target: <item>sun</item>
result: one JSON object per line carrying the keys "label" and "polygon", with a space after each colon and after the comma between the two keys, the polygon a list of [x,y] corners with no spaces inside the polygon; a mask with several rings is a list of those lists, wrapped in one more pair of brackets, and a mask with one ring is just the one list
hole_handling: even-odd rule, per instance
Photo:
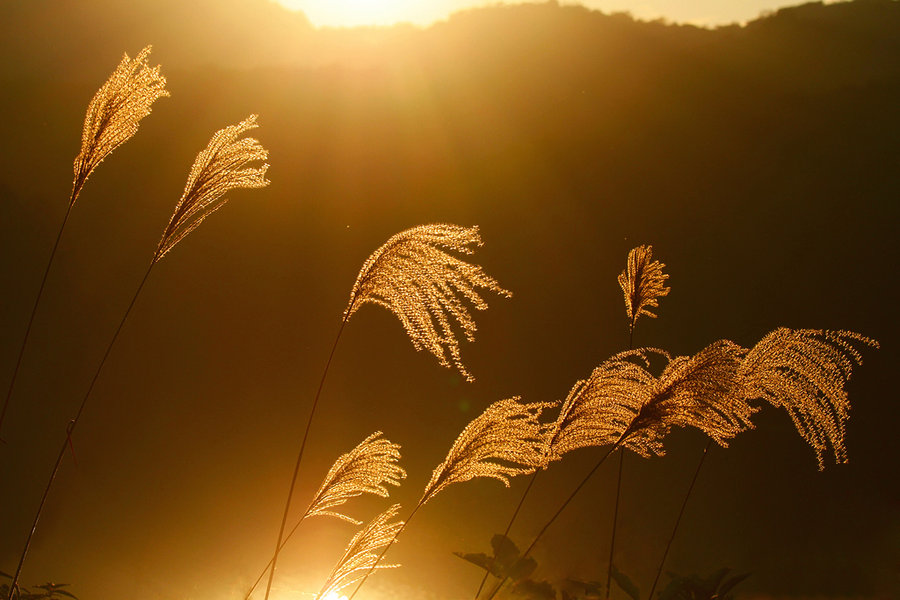
{"label": "sun", "polygon": [[420,24],[430,23],[441,16],[439,7],[443,2],[422,2],[418,0],[275,0],[288,9],[302,11],[316,27],[330,27],[385,26],[406,22]]}

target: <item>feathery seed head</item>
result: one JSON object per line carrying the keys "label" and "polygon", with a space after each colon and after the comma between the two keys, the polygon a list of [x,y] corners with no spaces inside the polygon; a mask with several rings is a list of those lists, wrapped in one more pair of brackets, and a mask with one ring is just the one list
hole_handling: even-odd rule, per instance
{"label": "feathery seed head", "polygon": [[862,358],[856,346],[880,347],[877,341],[854,332],[839,330],[820,330],[779,328],[768,334],[748,352],[740,371],[746,397],[763,399],[774,406],[784,408],[790,416],[798,432],[815,451],[820,471],[824,468],[824,457],[830,445],[836,463],[847,463],[847,454],[844,441],[850,406],[845,387],[854,366],[862,363]]}
{"label": "feathery seed head", "polygon": [[126,53],[122,60],[110,77],[95,94],[88,106],[83,126],[81,150],[74,160],[74,177],[71,203],[74,203],[84,184],[97,165],[118,147],[136,134],[140,121],[150,113],[152,104],[160,97],[170,95],[165,88],[166,80],[161,74],[159,65],[152,68],[146,63],[152,47],[147,45],[132,61]]}
{"label": "feathery seed head", "polygon": [[657,298],[668,295],[670,288],[665,286],[665,281],[669,276],[662,271],[665,264],[658,261],[651,261],[652,253],[652,245],[643,245],[630,250],[627,259],[627,267],[618,277],[619,284],[623,291],[629,325],[632,331],[637,320],[642,314],[655,319],[655,314],[647,309],[658,307]]}
{"label": "feathery seed head", "polygon": [[380,437],[383,433],[375,432],[349,452],[340,456],[332,466],[306,512],[306,516],[331,516],[357,524],[361,522],[333,509],[345,503],[350,499],[367,493],[383,497],[389,496],[388,484],[398,486],[406,476],[406,471],[397,464],[400,458],[400,446]]}
{"label": "feathery seed head", "polygon": [[395,504],[376,517],[353,536],[343,555],[334,568],[317,596],[317,600],[323,600],[332,592],[336,593],[366,576],[375,569],[397,568],[400,564],[384,565],[377,564],[380,557],[376,552],[392,543],[403,526],[403,521],[390,522],[398,513],[400,505]]}
{"label": "feathery seed head", "polygon": [[576,382],[563,404],[558,417],[552,425],[549,445],[551,453],[550,460],[559,460],[567,452],[584,447],[601,446],[615,443],[632,422],[639,407],[649,398],[655,379],[648,369],[650,355],[658,355],[669,359],[668,353],[659,349],[645,348],[619,353],[606,360],[594,370],[588,379]]}
{"label": "feathery seed head", "polygon": [[478,310],[486,310],[487,304],[478,291],[480,287],[509,298],[512,294],[503,288],[479,266],[461,260],[444,250],[472,255],[472,246],[480,246],[482,242],[477,227],[465,227],[448,224],[433,224],[414,227],[393,236],[366,260],[351,291],[350,300],[344,314],[346,320],[364,304],[371,303],[384,307],[397,315],[417,351],[425,349],[436,357],[442,366],[449,367],[451,362],[468,381],[474,380],[461,361],[459,343],[451,323],[452,317],[468,341],[474,341],[475,322],[464,299]]}
{"label": "feathery seed head", "polygon": [[238,137],[245,132],[257,127],[257,115],[252,115],[242,122],[227,127],[216,132],[205,149],[198,154],[189,174],[183,195],[179,201],[160,241],[153,261],[157,262],[180,241],[198,226],[210,214],[225,204],[224,194],[235,188],[262,188],[270,183],[265,177],[268,164],[249,168],[249,163],[268,159],[268,152],[256,139]]}
{"label": "feathery seed head", "polygon": [[663,372],[653,383],[646,401],[641,404],[623,439],[623,445],[643,456],[664,454],[663,439],[672,426],[693,427],[702,431],[722,446],[727,446],[727,440],[752,426],[750,418],[755,411],[745,400],[739,373],[746,350],[727,340],[718,340],[691,357],[677,357],[668,363]]}
{"label": "feathery seed head", "polygon": [[548,464],[548,429],[540,423],[540,416],[546,408],[554,406],[554,403],[520,403],[518,397],[495,402],[465,427],[452,446],[445,459],[434,471],[420,501],[420,505],[424,504],[447,486],[479,477],[491,477],[499,480],[509,487],[509,477],[530,473]]}

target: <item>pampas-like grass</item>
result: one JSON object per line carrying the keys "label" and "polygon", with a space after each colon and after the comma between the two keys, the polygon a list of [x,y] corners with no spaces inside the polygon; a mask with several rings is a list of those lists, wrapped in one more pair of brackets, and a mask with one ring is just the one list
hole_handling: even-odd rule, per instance
{"label": "pampas-like grass", "polygon": [[343,331],[350,317],[364,304],[371,303],[383,306],[397,315],[417,350],[427,348],[445,366],[450,367],[450,360],[469,381],[473,379],[461,362],[458,342],[451,327],[449,314],[457,321],[469,341],[474,341],[475,323],[461,296],[481,311],[488,307],[478,292],[481,287],[507,296],[511,293],[503,289],[477,265],[466,262],[447,253],[444,248],[465,254],[474,253],[470,246],[482,244],[477,227],[469,228],[446,224],[418,226],[394,235],[365,261],[352,288],[349,301],[326,363],[314,398],[294,469],[275,549],[265,598],[268,599],[295,486],[309,433],[329,368]]}
{"label": "pampas-like grass", "polygon": [[182,197],[177,204],[158,246],[152,262],[157,262],[180,241],[197,227],[208,216],[226,203],[225,193],[236,188],[262,188],[270,183],[265,177],[268,164],[249,167],[250,163],[267,160],[268,151],[255,139],[238,137],[247,131],[257,127],[257,115],[250,115],[247,119],[217,131],[213,136],[205,149],[198,154],[191,168]]}
{"label": "pampas-like grass", "polygon": [[[420,508],[446,487],[480,477],[495,478],[509,488],[509,478],[523,474],[531,473],[546,466],[549,454],[547,447],[548,430],[540,421],[541,413],[555,403],[520,403],[518,397],[495,402],[466,426],[456,439],[445,458],[435,469],[419,501],[378,558],[380,560]],[[374,569],[369,569],[348,600],[353,599]]]}
{"label": "pampas-like grass", "polygon": [[628,255],[626,269],[618,276],[618,282],[623,292],[626,309],[626,314],[629,320],[629,329],[632,334],[636,323],[641,314],[655,319],[657,315],[648,309],[658,307],[657,298],[668,295],[670,289],[664,285],[668,275],[661,272],[665,264],[658,261],[651,261],[652,253],[652,246],[642,245],[631,250]]}
{"label": "pampas-like grass", "polygon": [[10,590],[10,600],[47,498],[57,475],[64,455],[106,361],[154,266],[164,254],[189,232],[196,228],[207,214],[224,203],[223,194],[236,187],[261,187],[270,183],[263,178],[266,166],[240,170],[248,161],[264,159],[267,153],[254,139],[234,141],[238,134],[255,125],[256,115],[237,125],[221,130],[215,134],[206,149],[199,154],[191,169],[184,194],[179,202],[160,243],[150,262],[148,267],[109,342],[75,415],[68,423],[66,434],[39,504],[37,512],[26,540]]}
{"label": "pampas-like grass", "polygon": [[397,568],[399,564],[384,565],[378,564],[385,553],[375,554],[380,549],[391,545],[404,525],[403,521],[393,521],[401,505],[395,504],[377,516],[357,533],[352,538],[343,555],[334,568],[316,597],[317,600],[324,600],[331,591],[335,593],[367,576],[376,569]]}
{"label": "pampas-like grass", "polygon": [[475,379],[461,362],[459,342],[451,325],[451,316],[468,341],[474,341],[475,322],[463,298],[480,311],[488,307],[479,293],[480,288],[508,297],[512,294],[503,288],[479,266],[464,261],[448,253],[445,249],[464,254],[473,254],[472,246],[480,246],[482,242],[477,228],[446,224],[432,224],[414,227],[393,236],[366,260],[351,291],[344,318],[349,318],[363,305],[370,303],[385,307],[397,316],[417,350],[427,349],[446,368],[453,364],[469,382]]}
{"label": "pampas-like grass", "polygon": [[67,209],[50,254],[26,328],[0,416],[0,432],[2,427],[39,303],[64,230],[74,205],[87,179],[97,166],[118,147],[136,134],[140,121],[150,113],[153,102],[170,93],[165,89],[166,79],[160,73],[160,66],[152,68],[146,63],[152,46],[146,46],[132,61],[126,53],[122,60],[110,77],[95,94],[88,106],[83,126],[81,150],[74,160],[74,179]]}
{"label": "pampas-like grass", "polygon": [[541,402],[522,404],[517,397],[498,401],[489,406],[481,415],[468,424],[455,441],[443,462],[434,469],[432,476],[423,493],[420,504],[424,504],[448,486],[478,477],[496,478],[509,488],[509,477],[530,473],[546,466],[549,454],[547,447],[547,429],[539,421],[541,413],[554,404]]}
{"label": "pampas-like grass", "polygon": [[862,358],[856,346],[880,347],[877,341],[854,332],[804,329],[779,328],[769,333],[749,351],[739,372],[748,398],[760,398],[774,406],[784,408],[790,416],[798,432],[815,452],[820,470],[824,469],[824,458],[830,447],[836,463],[847,463],[847,452],[844,441],[850,405],[845,387],[854,366],[862,363]]}
{"label": "pampas-like grass", "polygon": [[[406,476],[406,471],[397,464],[400,458],[400,446],[380,437],[382,432],[375,432],[349,452],[340,456],[333,464],[304,513],[288,534],[283,539],[280,550],[284,546],[305,519],[314,516],[330,516],[358,525],[362,522],[334,509],[363,494],[370,494],[382,497],[388,497],[389,493],[388,485],[398,486]],[[269,561],[245,596],[249,598],[272,564],[274,559]]]}
{"label": "pampas-like grass", "polygon": [[150,114],[152,104],[160,97],[169,96],[169,92],[165,89],[166,79],[161,75],[159,66],[151,68],[147,62],[152,46],[146,46],[132,61],[126,53],[122,60],[110,77],[95,94],[88,107],[83,127],[81,149],[74,162],[74,173],[73,190],[70,203],[74,204],[81,189],[94,169],[117,148],[136,134],[141,120]]}
{"label": "pampas-like grass", "polygon": [[353,498],[366,493],[388,498],[389,492],[387,485],[399,486],[406,473],[397,463],[400,457],[400,446],[380,437],[382,432],[374,432],[350,452],[340,456],[332,466],[309,506],[304,516],[330,516],[359,525],[361,521],[334,510]]}

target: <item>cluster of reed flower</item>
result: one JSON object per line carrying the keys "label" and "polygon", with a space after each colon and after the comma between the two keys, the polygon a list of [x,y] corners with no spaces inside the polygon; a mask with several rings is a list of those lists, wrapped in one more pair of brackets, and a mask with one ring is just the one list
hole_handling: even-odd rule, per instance
{"label": "cluster of reed flower", "polygon": [[[837,463],[846,461],[845,425],[850,409],[845,387],[854,366],[861,362],[859,347],[878,345],[874,340],[853,332],[778,328],[749,349],[729,340],[717,340],[690,356],[675,356],[656,348],[629,349],[604,360],[585,379],[577,381],[562,401],[523,402],[518,397],[495,402],[465,427],[436,468],[406,520],[398,520],[400,505],[393,504],[356,532],[316,597],[332,596],[356,582],[353,598],[373,571],[394,566],[381,564],[383,557],[420,508],[448,486],[478,478],[494,478],[508,486],[510,477],[537,473],[579,448],[608,448],[588,478],[611,452],[625,448],[644,458],[664,455],[666,437],[673,427],[692,427],[723,447],[738,434],[753,427],[752,417],[766,403],[786,410],[822,466],[829,452]],[[399,465],[400,447],[375,432],[335,462],[300,518],[287,530],[287,522],[308,437],[331,361],[346,323],[366,304],[380,305],[396,315],[416,350],[429,351],[443,367],[454,368],[468,381],[475,379],[463,363],[459,337],[472,342],[477,328],[471,309],[486,310],[485,291],[505,297],[512,295],[477,265],[463,259],[482,243],[478,227],[429,223],[397,233],[365,260],[357,278],[311,407],[292,477],[273,554],[246,595],[249,599],[267,573],[266,599],[269,595],[281,550],[308,517],[331,517],[359,524],[341,506],[364,493],[384,497],[407,476]],[[151,258],[148,269],[113,336],[74,418],[70,420],[9,589],[12,599],[32,537],[66,449],[112,347],[154,265],[226,201],[225,194],[237,188],[265,188],[268,151],[256,140],[242,135],[258,125],[256,115],[216,132],[192,165],[185,188]],[[149,46],[133,60],[126,57],[89,104],[81,147],[77,160],[69,211],[97,164],[134,135],[156,99],[168,95],[159,67],[148,66]],[[669,294],[662,262],[652,260],[651,246],[632,249],[620,278],[630,335],[641,316],[655,317],[658,299]],[[524,553],[526,557],[539,538],[584,484],[585,478]],[[13,394],[14,374],[0,420]],[[661,360],[666,364],[656,373],[650,363]],[[493,597],[503,586],[502,580],[489,595]],[[27,343],[30,321],[18,360]],[[31,315],[33,320],[44,283]]]}

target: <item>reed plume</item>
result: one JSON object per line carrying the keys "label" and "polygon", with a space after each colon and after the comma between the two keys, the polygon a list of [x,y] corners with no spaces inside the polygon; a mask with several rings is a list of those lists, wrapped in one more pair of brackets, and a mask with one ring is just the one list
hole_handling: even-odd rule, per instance
{"label": "reed plume", "polygon": [[668,353],[657,349],[648,348],[622,352],[599,364],[587,379],[576,381],[562,405],[559,415],[552,425],[549,446],[552,460],[560,460],[564,454],[580,448],[615,444],[632,422],[637,412],[635,407],[655,384],[656,380],[648,369],[650,355],[658,355],[670,359]]}
{"label": "reed plume", "polygon": [[309,506],[304,516],[331,516],[359,525],[360,521],[334,510],[348,501],[363,494],[371,494],[388,498],[389,492],[387,485],[399,486],[406,473],[397,463],[400,457],[400,446],[380,437],[383,433],[375,431],[350,452],[340,456],[332,466]]}
{"label": "reed plume", "polygon": [[435,468],[420,501],[420,506],[450,485],[478,477],[496,478],[509,488],[509,477],[529,473],[546,466],[548,461],[547,430],[539,421],[542,411],[554,404],[550,403],[520,403],[518,397],[498,401],[489,406],[482,414],[467,425],[455,441],[443,462]]}
{"label": "reed plume", "polygon": [[[380,437],[382,432],[375,432],[349,452],[340,456],[334,463],[302,516],[282,541],[280,551],[307,517],[318,516],[330,516],[359,525],[360,521],[334,509],[363,494],[371,494],[388,498],[389,492],[387,485],[400,486],[400,481],[406,477],[406,472],[397,464],[400,458],[400,446]],[[272,564],[274,559],[270,559],[245,596],[249,598]]]}
{"label": "reed plume", "polygon": [[[452,484],[468,481],[477,477],[487,477],[497,479],[509,488],[509,478],[517,475],[530,473],[546,466],[548,454],[547,443],[547,429],[540,421],[541,413],[554,403],[520,403],[518,397],[495,402],[466,426],[454,442],[444,460],[435,469],[417,505],[378,558],[380,560],[420,508],[441,491]],[[370,569],[349,598],[353,599],[374,569]]]}
{"label": "reed plume", "polygon": [[26,328],[0,416],[0,426],[1,430],[39,303],[64,230],[72,209],[86,181],[95,168],[115,149],[136,134],[140,121],[150,113],[153,102],[170,93],[165,89],[166,79],[161,75],[159,66],[152,68],[146,63],[152,46],[146,46],[132,61],[126,53],[122,60],[110,77],[95,94],[88,106],[83,127],[81,150],[74,160],[74,179],[67,209],[50,254]]}
{"label": "reed plume", "polygon": [[142,119],[150,114],[152,104],[160,97],[169,96],[169,92],[165,89],[166,79],[161,75],[159,66],[151,68],[147,62],[152,46],[147,45],[132,61],[126,53],[122,60],[110,77],[95,94],[88,107],[83,127],[81,149],[74,162],[74,172],[73,191],[70,203],[74,203],[82,187],[95,168],[118,147],[135,135]]}
{"label": "reed plume", "polygon": [[248,128],[255,126],[256,115],[237,125],[221,130],[215,134],[206,149],[199,154],[190,172],[184,194],[179,202],[160,243],[150,262],[148,267],[109,342],[73,419],[69,421],[66,432],[23,549],[12,583],[8,600],[12,600],[12,591],[17,582],[45,503],[58,472],[64,455],[106,361],[155,264],[178,241],[195,228],[210,211],[203,209],[216,201],[219,208],[224,202],[220,197],[231,189],[238,187],[261,187],[270,183],[263,178],[266,167],[237,171],[236,167],[243,167],[247,161],[264,159],[268,153],[254,140],[234,142],[234,138]]}
{"label": "reed plume", "polygon": [[629,330],[632,335],[637,319],[643,314],[653,319],[657,316],[648,309],[658,307],[657,298],[668,295],[670,288],[665,287],[665,281],[669,276],[662,271],[665,264],[658,261],[651,261],[652,253],[652,245],[642,245],[631,250],[628,255],[626,268],[618,277],[618,282],[623,292],[626,309],[626,314],[629,320]]}
{"label": "reed plume", "polygon": [[[433,224],[415,227],[394,235],[365,261],[352,288],[349,301],[326,363],[313,401],[288,492],[272,565],[276,563],[306,443],[328,371],[343,331],[349,319],[362,305],[369,303],[384,306],[399,318],[417,350],[425,348],[435,355],[443,366],[450,367],[450,360],[469,382],[474,379],[461,363],[458,343],[451,325],[449,313],[462,329],[468,341],[474,341],[475,323],[466,305],[457,295],[461,296],[481,311],[488,307],[478,292],[478,288],[485,288],[508,297],[510,293],[502,288],[478,266],[464,261],[444,251],[448,249],[464,254],[471,254],[475,251],[469,247],[482,245],[477,226],[468,228],[449,224]],[[265,599],[268,600],[274,574],[274,566],[270,573]]]}
{"label": "reed plume", "polygon": [[[662,269],[665,265],[657,261],[649,262],[652,255],[652,246],[641,246],[630,251],[626,263],[626,269],[617,277],[625,298],[626,314],[629,320],[629,351],[633,348],[634,331],[637,318],[642,312],[652,318],[657,316],[646,309],[646,306],[657,306],[657,297],[668,295],[670,288],[664,288],[664,281],[669,276],[662,274]],[[614,507],[605,598],[609,598],[613,566],[613,561],[622,476],[625,454],[620,452]]]}
{"label": "reed plume", "polygon": [[345,319],[349,318],[364,304],[371,303],[385,307],[397,316],[417,350],[425,349],[437,358],[442,366],[450,367],[451,362],[468,381],[475,380],[461,362],[459,342],[451,325],[451,318],[455,321],[468,341],[474,341],[475,322],[462,297],[479,310],[487,309],[487,304],[478,292],[480,287],[507,297],[512,294],[503,288],[479,266],[464,261],[450,254],[445,249],[468,255],[475,251],[470,247],[483,245],[477,227],[465,227],[449,224],[431,224],[414,227],[394,235],[366,260],[351,291],[349,303],[345,311]]}
{"label": "reed plume", "polygon": [[392,544],[403,525],[403,521],[390,521],[397,516],[400,505],[394,504],[375,518],[353,536],[344,553],[330,574],[316,598],[322,600],[331,592],[335,593],[367,576],[376,569],[396,568],[400,564],[383,565],[379,564],[383,554],[375,554],[379,549]]}
{"label": "reed plume", "polygon": [[265,177],[268,164],[250,168],[249,163],[266,160],[268,156],[267,150],[255,139],[238,137],[247,131],[257,127],[257,115],[250,115],[247,119],[217,131],[213,136],[205,149],[198,154],[190,171],[182,197],[177,204],[158,246],[152,262],[157,262],[180,241],[197,227],[209,215],[223,206],[227,200],[223,195],[234,188],[262,188],[270,183]]}
{"label": "reed plume", "polygon": [[[847,455],[844,443],[846,421],[849,416],[850,405],[845,388],[854,366],[862,363],[862,357],[854,344],[878,347],[877,341],[853,332],[779,328],[769,333],[746,353],[737,372],[740,393],[744,399],[762,399],[777,407],[782,407],[788,412],[798,431],[816,453],[819,470],[824,469],[824,455],[830,446],[837,463],[847,462]],[[682,516],[710,446],[710,442],[702,454],[660,563],[650,591],[651,596],[655,589]]]}
{"label": "reed plume", "polygon": [[845,387],[854,366],[863,362],[856,345],[879,347],[878,341],[851,331],[778,328],[765,336],[749,351],[743,363],[740,373],[746,397],[763,399],[774,406],[784,408],[790,416],[798,432],[815,452],[820,470],[824,468],[824,458],[830,448],[836,463],[847,463],[847,453],[844,441],[850,405]]}

